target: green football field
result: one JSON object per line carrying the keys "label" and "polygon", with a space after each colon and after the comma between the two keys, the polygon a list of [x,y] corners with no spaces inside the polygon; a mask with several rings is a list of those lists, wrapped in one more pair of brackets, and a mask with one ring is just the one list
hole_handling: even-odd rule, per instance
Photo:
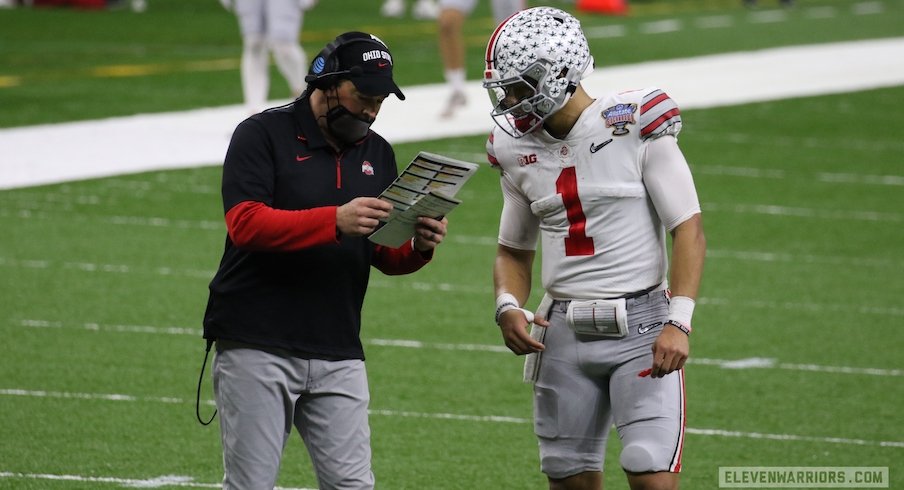
{"label": "green football field", "polygon": [[[684,112],[681,145],[693,170],[702,205],[709,248],[687,369],[688,418],[681,487],[688,489],[719,489],[719,467],[887,467],[884,488],[904,488],[904,332],[904,251],[904,86],[868,91]],[[194,400],[204,349],[199,326],[224,239],[217,161],[208,166],[0,191],[0,489],[215,488],[222,475],[219,430],[195,421]],[[530,387],[520,382],[522,359],[506,351],[493,320],[492,266],[500,198],[496,173],[484,166],[459,194],[464,202],[450,217],[450,235],[428,267],[413,276],[387,277],[374,270],[364,312],[363,332],[371,387],[374,470],[382,489],[545,489],[532,428]],[[151,0],[148,12],[0,9],[0,128],[240,103],[239,40],[234,19],[213,0]],[[799,1],[787,11],[766,0],[752,12],[729,0],[634,1],[628,18],[581,15],[598,64],[621,64],[788,45],[904,36],[904,1]],[[302,42],[310,57],[335,34],[354,29],[374,31],[392,46],[401,86],[442,81],[432,22],[381,19],[377,0],[323,0],[306,18]],[[422,150],[482,162],[484,136],[396,145],[400,163]],[[301,439],[294,435],[287,447],[279,485],[294,488],[317,487]],[[492,20],[483,4],[467,27],[471,79],[480,74],[482,51]],[[605,489],[627,489],[618,461],[619,442],[613,437],[608,447]],[[213,413],[209,370],[202,385],[202,417]],[[274,68],[272,97],[289,96]]]}

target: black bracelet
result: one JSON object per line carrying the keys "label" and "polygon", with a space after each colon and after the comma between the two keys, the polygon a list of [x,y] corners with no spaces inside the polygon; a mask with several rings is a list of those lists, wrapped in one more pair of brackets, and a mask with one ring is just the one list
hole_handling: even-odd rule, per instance
{"label": "black bracelet", "polygon": [[685,325],[675,320],[670,319],[665,322],[666,325],[671,325],[679,329],[687,335],[689,336],[692,330],[690,326]]}

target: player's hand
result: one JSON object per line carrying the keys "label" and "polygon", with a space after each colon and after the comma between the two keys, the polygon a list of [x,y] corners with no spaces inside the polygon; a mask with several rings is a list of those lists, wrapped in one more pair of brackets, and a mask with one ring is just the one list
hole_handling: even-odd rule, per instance
{"label": "player's hand", "polygon": [[415,233],[414,248],[420,252],[427,252],[433,249],[443,241],[447,233],[447,219],[443,218],[439,220],[427,217],[419,217],[418,222],[415,226]]}
{"label": "player's hand", "polygon": [[[529,323],[523,312],[517,309],[513,309],[503,312],[499,319],[499,326],[506,346],[516,355],[523,355],[531,353],[543,351],[546,346],[531,337],[528,329]],[[533,319],[535,324],[544,327],[548,327],[549,323],[543,316],[537,316]]]}
{"label": "player's hand", "polygon": [[670,325],[664,325],[662,330],[652,346],[653,358],[651,377],[655,378],[659,378],[683,368],[689,354],[689,336],[679,329]]}
{"label": "player's hand", "polygon": [[337,208],[336,215],[336,226],[339,233],[350,236],[360,236],[369,234],[377,228],[381,219],[387,219],[393,208],[391,204],[383,200],[373,197],[359,197]]}

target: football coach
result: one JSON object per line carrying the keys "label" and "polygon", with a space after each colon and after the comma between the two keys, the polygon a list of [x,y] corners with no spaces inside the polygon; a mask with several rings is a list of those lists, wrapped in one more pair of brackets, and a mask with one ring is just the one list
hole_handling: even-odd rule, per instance
{"label": "football coach", "polygon": [[338,36],[315,57],[306,78],[307,90],[294,102],[252,116],[236,126],[223,165],[222,194],[227,230],[225,249],[218,270],[209,287],[209,299],[203,324],[208,347],[217,344],[212,376],[221,432],[225,489],[272,489],[276,483],[283,450],[294,425],[307,447],[321,489],[373,489],[368,415],[369,391],[360,336],[361,312],[371,266],[389,275],[413,273],[430,261],[435,248],[445,238],[447,221],[420,217],[413,239],[396,249],[373,244],[366,238],[391,211],[392,205],[376,197],[397,178],[396,158],[390,144],[370,128],[388,95],[406,99],[392,77],[394,61],[386,44],[368,33],[351,32]]}

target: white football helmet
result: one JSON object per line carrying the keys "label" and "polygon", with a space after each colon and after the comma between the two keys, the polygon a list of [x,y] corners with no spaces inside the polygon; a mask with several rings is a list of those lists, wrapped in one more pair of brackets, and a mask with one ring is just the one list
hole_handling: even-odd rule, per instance
{"label": "white football helmet", "polygon": [[491,115],[498,126],[512,137],[519,138],[539,127],[544,120],[564,106],[581,80],[593,71],[593,59],[579,21],[567,12],[552,7],[535,7],[518,12],[501,23],[491,35],[487,48],[483,87],[487,89],[494,107]]}

